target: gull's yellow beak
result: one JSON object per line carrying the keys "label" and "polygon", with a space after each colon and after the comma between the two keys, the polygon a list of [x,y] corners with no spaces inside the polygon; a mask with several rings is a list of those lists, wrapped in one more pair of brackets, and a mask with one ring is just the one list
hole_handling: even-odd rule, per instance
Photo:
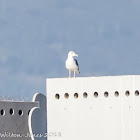
{"label": "gull's yellow beak", "polygon": [[78,57],[78,55],[76,53],[74,56]]}

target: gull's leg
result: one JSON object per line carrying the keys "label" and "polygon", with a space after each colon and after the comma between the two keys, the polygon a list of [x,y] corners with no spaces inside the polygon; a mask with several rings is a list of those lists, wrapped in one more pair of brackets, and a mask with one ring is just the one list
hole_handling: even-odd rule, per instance
{"label": "gull's leg", "polygon": [[71,78],[71,71],[69,69],[69,78]]}
{"label": "gull's leg", "polygon": [[75,77],[75,70],[74,72],[74,79]]}

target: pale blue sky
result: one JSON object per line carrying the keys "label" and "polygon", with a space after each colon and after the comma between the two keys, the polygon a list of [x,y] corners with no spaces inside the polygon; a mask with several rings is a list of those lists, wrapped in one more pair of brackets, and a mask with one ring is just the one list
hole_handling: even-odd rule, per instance
{"label": "pale blue sky", "polygon": [[114,1],[110,0],[55,0],[0,0],[0,95],[3,96],[23,97],[31,99],[31,98],[35,92],[40,92],[45,94],[45,79],[53,77],[65,77],[69,75],[65,67],[65,61],[68,51],[72,50],[79,54],[79,58],[78,59],[81,72],[79,76],[115,75],[136,74],[140,74],[140,0],[118,0]]}

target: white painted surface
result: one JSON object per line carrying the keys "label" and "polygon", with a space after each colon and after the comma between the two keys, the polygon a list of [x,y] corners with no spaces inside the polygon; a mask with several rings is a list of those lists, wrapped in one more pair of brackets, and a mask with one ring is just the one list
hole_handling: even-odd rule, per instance
{"label": "white painted surface", "polygon": [[[108,76],[106,77],[92,77],[70,78],[47,79],[47,120],[48,134],[50,134],[47,140],[95,140],[140,140],[140,135],[139,131],[140,129],[140,95],[135,97],[135,92],[136,90],[140,91],[140,76]],[[65,92],[69,94],[69,98],[67,100],[64,96]],[[116,90],[119,92],[119,96],[117,98],[114,94]],[[85,91],[89,96],[84,99],[83,94]],[[74,93],[78,93],[79,96],[76,100],[74,97]],[[98,97],[96,98],[93,96],[94,92],[98,92]],[[130,92],[130,96],[126,96],[125,94],[126,90]],[[104,92],[108,92],[110,96],[106,97],[104,96]],[[60,95],[60,99],[56,99],[55,97],[56,93]]]}

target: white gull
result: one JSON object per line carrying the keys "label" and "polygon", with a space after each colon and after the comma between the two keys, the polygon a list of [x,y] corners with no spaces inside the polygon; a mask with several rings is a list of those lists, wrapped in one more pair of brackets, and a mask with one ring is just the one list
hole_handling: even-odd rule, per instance
{"label": "white gull", "polygon": [[71,51],[68,53],[68,57],[65,63],[66,65],[66,67],[69,71],[69,77],[71,77],[71,71],[75,72],[74,73],[74,79],[75,77],[75,73],[80,73],[79,68],[78,62],[75,58],[74,60],[74,56],[78,57],[77,53],[76,55],[75,52]]}

